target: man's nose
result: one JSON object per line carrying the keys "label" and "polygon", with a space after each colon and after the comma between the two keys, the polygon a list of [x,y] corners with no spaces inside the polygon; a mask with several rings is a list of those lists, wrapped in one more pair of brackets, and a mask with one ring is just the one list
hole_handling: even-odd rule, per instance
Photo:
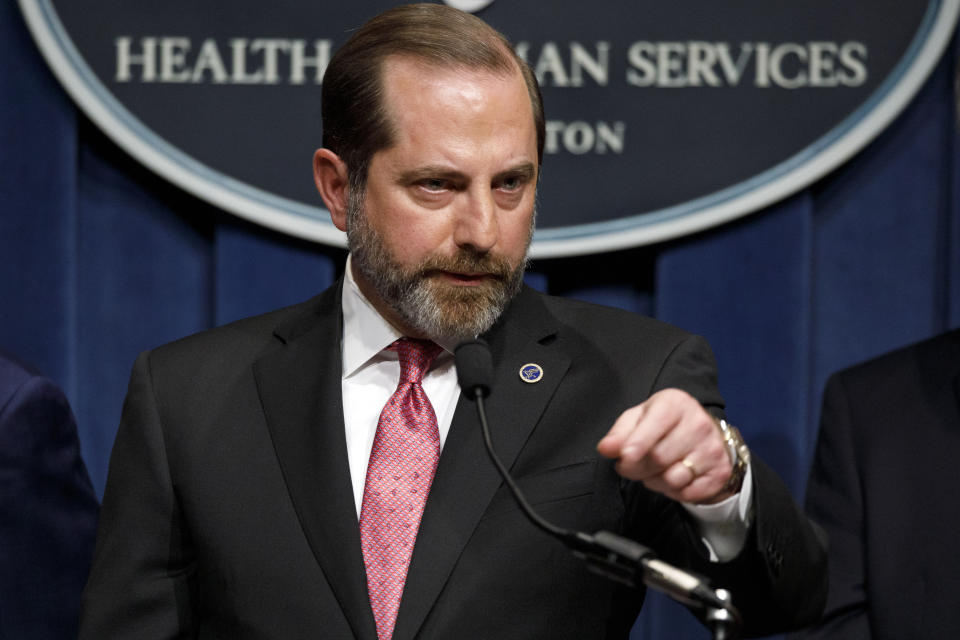
{"label": "man's nose", "polygon": [[458,247],[470,248],[479,253],[485,253],[489,251],[495,246],[498,236],[498,208],[491,192],[484,193],[470,193],[458,214],[454,236],[454,240]]}

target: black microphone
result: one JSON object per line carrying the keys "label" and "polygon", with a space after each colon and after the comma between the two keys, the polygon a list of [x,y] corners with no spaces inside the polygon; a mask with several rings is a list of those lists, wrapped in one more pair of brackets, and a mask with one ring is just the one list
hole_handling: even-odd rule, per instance
{"label": "black microphone", "polygon": [[493,373],[492,355],[486,343],[480,339],[460,343],[455,349],[455,363],[459,383],[462,391],[467,392],[468,396],[472,401],[478,395],[484,397],[489,396]]}
{"label": "black microphone", "polygon": [[454,351],[457,374],[462,394],[476,403],[486,449],[489,456],[523,512],[534,525],[564,543],[578,557],[584,560],[591,571],[628,586],[637,587],[641,582],[686,604],[708,609],[706,618],[712,626],[717,637],[735,638],[739,627],[740,615],[732,605],[729,592],[723,589],[713,590],[704,578],[675,567],[658,559],[652,550],[632,540],[607,531],[600,531],[594,534],[564,529],[545,520],[534,511],[497,455],[493,446],[483,400],[491,393],[493,376],[492,356],[485,342],[478,339],[459,344]]}

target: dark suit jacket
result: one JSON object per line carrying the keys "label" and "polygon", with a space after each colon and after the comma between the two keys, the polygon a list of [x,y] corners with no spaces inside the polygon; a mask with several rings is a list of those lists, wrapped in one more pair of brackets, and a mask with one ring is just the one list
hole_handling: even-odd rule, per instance
{"label": "dark suit jacket", "polygon": [[[82,638],[160,638],[195,635],[204,638],[375,638],[347,460],[342,413],[339,288],[335,287],[305,304],[217,329],[142,355],[136,363],[112,458],[94,567],[85,594]],[[621,531],[655,548],[666,559],[716,574],[730,585],[755,632],[815,617],[823,591],[823,550],[812,529],[772,472],[757,463],[757,525],[739,562],[709,568],[702,546],[679,506],[617,477],[610,462],[599,459],[594,446],[619,413],[661,387],[685,387],[716,412],[721,408],[712,356],[705,343],[670,326],[622,312],[522,291],[488,335],[497,377],[487,404],[496,448],[540,513],[564,526]],[[518,511],[484,451],[473,404],[459,402],[426,505],[393,638],[625,638],[643,598],[590,575],[570,553],[530,525]],[[545,372],[541,382],[529,385],[518,377],[522,364],[539,363]]]}
{"label": "dark suit jacket", "polygon": [[828,604],[822,625],[802,637],[845,639],[960,638],[960,556],[957,532],[960,527],[960,510],[957,505],[958,465],[960,458],[960,329],[833,375],[825,392],[819,439],[807,494],[809,514],[827,530],[830,538],[830,583]]}
{"label": "dark suit jacket", "polygon": [[66,399],[58,387],[37,372],[0,352],[0,638],[29,638],[33,640],[66,640],[76,637],[81,592],[89,569],[94,542],[98,504],[80,453],[75,420]]}

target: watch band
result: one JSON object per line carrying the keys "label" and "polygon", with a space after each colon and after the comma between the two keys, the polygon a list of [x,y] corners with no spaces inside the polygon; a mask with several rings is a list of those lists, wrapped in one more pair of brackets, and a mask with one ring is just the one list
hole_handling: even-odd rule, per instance
{"label": "watch band", "polygon": [[723,419],[713,418],[720,430],[730,458],[732,466],[731,476],[721,491],[728,493],[734,493],[739,492],[750,460],[750,452],[738,429]]}

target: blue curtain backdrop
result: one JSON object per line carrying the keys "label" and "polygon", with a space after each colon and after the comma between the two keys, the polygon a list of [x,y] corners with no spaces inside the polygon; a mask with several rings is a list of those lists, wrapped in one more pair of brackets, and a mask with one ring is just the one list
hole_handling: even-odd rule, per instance
{"label": "blue curtain backdrop", "polygon": [[[851,161],[801,193],[733,224],[676,241],[603,255],[535,261],[528,282],[545,291],[618,306],[657,317],[708,337],[716,352],[729,412],[756,452],[770,462],[801,497],[816,432],[821,392],[829,372],[885,351],[960,325],[960,164],[954,82],[958,46],[956,39],[924,87],[893,125]],[[165,183],[118,149],[78,112],[41,59],[13,2],[0,3],[0,314],[0,343],[45,371],[65,389],[77,415],[84,455],[96,488],[101,493],[131,364],[138,352],[195,331],[306,298],[328,286],[343,268],[344,252],[288,238],[241,221]],[[650,598],[634,635],[636,639],[709,637],[694,619],[660,598]]]}

